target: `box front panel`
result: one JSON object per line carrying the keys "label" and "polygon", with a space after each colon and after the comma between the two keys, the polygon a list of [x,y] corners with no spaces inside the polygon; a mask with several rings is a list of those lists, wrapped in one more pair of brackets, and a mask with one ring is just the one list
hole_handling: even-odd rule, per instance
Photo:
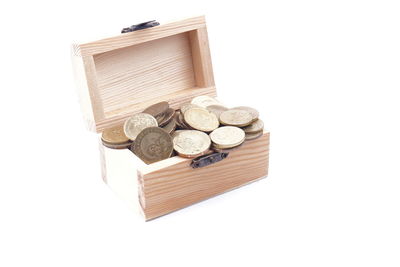
{"label": "box front panel", "polygon": [[192,169],[189,165],[191,161],[184,161],[150,173],[143,174],[139,174],[142,192],[139,193],[143,202],[141,203],[146,219],[151,219],[168,213],[241,186],[258,179],[266,176],[268,172],[269,150],[269,133],[265,133],[259,139],[248,141],[238,149],[231,152],[227,158],[212,165],[196,169]]}

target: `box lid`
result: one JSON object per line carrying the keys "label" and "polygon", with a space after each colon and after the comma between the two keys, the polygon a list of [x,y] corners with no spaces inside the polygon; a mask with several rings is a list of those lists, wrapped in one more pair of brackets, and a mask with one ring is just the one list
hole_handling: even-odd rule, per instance
{"label": "box lid", "polygon": [[198,95],[205,95],[216,96],[216,92],[211,62],[205,18],[201,16],[124,34],[89,43],[73,45],[72,50],[76,80],[77,80],[81,104],[84,117],[90,130],[100,132],[105,129],[122,123],[126,118],[135,113],[140,112],[148,106],[161,101],[168,101],[172,107],[176,108]]}

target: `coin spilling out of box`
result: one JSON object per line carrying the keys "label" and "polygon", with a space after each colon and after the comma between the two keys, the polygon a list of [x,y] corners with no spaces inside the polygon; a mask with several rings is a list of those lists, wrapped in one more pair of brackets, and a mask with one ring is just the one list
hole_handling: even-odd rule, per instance
{"label": "coin spilling out of box", "polygon": [[269,149],[269,132],[264,129],[264,123],[256,109],[248,106],[228,107],[222,100],[217,100],[205,21],[204,17],[196,17],[180,21],[150,27],[89,43],[73,45],[72,49],[75,74],[78,86],[83,115],[89,129],[100,134],[100,148],[103,179],[112,189],[132,206],[139,208],[147,221],[265,177],[268,173]]}

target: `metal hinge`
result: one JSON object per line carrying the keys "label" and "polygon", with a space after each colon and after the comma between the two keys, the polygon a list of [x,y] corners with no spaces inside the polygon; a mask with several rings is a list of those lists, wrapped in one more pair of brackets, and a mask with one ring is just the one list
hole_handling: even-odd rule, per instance
{"label": "metal hinge", "polygon": [[121,31],[121,33],[126,33],[135,31],[149,28],[160,25],[160,23],[155,20],[151,20],[153,21],[149,21],[145,22],[130,26],[131,27],[123,28]]}

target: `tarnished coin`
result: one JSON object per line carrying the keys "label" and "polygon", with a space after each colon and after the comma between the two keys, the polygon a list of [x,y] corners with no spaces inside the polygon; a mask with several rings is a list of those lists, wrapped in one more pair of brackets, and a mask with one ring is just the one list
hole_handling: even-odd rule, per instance
{"label": "tarnished coin", "polygon": [[245,141],[246,139],[246,141],[249,140],[253,140],[258,138],[262,136],[263,135],[263,131],[259,131],[261,132],[251,133],[246,133]]}
{"label": "tarnished coin", "polygon": [[205,108],[210,105],[221,105],[221,103],[214,98],[211,97],[206,95],[201,95],[203,96],[198,96],[192,99],[191,103],[199,106]]}
{"label": "tarnished coin", "polygon": [[181,113],[184,114],[188,109],[195,108],[203,108],[197,105],[193,104],[188,103],[190,104],[186,104],[180,107]]}
{"label": "tarnished coin", "polygon": [[193,158],[202,155],[208,151],[210,147],[211,143],[210,137],[205,133],[200,131],[194,130],[181,130],[183,131],[178,131],[174,133],[173,141],[174,149],[180,156],[184,157]]}
{"label": "tarnished coin", "polygon": [[162,127],[169,123],[173,118],[175,113],[175,110],[171,108],[168,108],[166,112],[165,112],[161,121],[159,122],[158,123],[160,127]]}
{"label": "tarnished coin", "polygon": [[102,132],[102,138],[101,136],[102,141],[107,143],[110,144],[121,144],[130,142],[129,138],[125,135],[123,126],[121,125],[122,126],[118,126],[107,129]]}
{"label": "tarnished coin", "polygon": [[207,110],[215,114],[219,120],[220,113],[221,114],[223,112],[228,110],[229,109],[224,106],[220,105],[210,105],[206,107]]}
{"label": "tarnished coin", "polygon": [[219,127],[219,123],[218,119],[215,114],[212,113],[205,109],[199,108],[191,108],[184,113],[184,121],[191,127],[197,130],[203,131],[206,132],[210,132]]}
{"label": "tarnished coin", "polygon": [[131,149],[138,157],[148,164],[159,161],[164,159],[169,158],[173,150],[172,137],[164,130],[158,127],[150,127],[146,128],[139,133]]}
{"label": "tarnished coin", "polygon": [[263,130],[264,126],[263,120],[259,119],[257,120],[248,126],[243,128],[246,134],[249,133],[257,133]]}
{"label": "tarnished coin", "polygon": [[252,120],[255,121],[257,120],[259,116],[259,112],[255,109],[250,107],[244,106],[241,106],[233,108],[234,109],[244,110],[248,112],[252,115]]}
{"label": "tarnished coin", "polygon": [[170,134],[172,134],[176,128],[177,125],[176,124],[175,119],[171,119],[173,120],[169,120],[171,121],[163,127],[162,128],[167,132]]}
{"label": "tarnished coin", "polygon": [[129,149],[131,147],[132,143],[132,141],[128,140],[130,141],[125,143],[119,144],[114,144],[108,143],[103,141],[102,144],[106,147],[113,149]]}
{"label": "tarnished coin", "polygon": [[231,126],[223,126],[213,131],[210,135],[211,140],[216,148],[222,149],[227,148],[232,148],[237,146],[243,143],[245,139],[245,132],[241,129],[237,127]]}
{"label": "tarnished coin", "polygon": [[146,108],[143,112],[144,113],[146,113],[152,115],[153,117],[157,117],[161,115],[166,112],[169,107],[169,106],[168,102],[164,101],[163,101],[150,106]]}
{"label": "tarnished coin", "polygon": [[144,129],[150,127],[157,127],[158,125],[157,120],[151,115],[144,113],[139,113],[132,116],[128,119],[125,121],[124,128],[124,132],[127,137],[131,140],[133,141],[135,140],[137,135]]}
{"label": "tarnished coin", "polygon": [[253,120],[253,116],[247,111],[238,109],[231,109],[226,111],[225,111],[220,115],[219,119],[222,124],[227,125],[242,127],[247,126],[251,124]]}

